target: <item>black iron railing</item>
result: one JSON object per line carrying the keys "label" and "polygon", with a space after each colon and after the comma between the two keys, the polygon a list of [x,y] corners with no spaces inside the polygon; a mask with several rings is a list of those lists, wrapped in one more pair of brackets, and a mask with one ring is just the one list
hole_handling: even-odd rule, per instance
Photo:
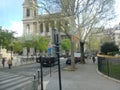
{"label": "black iron railing", "polygon": [[110,77],[116,78],[116,79],[120,80],[120,56],[115,57],[117,56],[110,56],[102,55],[98,55],[98,70],[102,73],[109,76]]}

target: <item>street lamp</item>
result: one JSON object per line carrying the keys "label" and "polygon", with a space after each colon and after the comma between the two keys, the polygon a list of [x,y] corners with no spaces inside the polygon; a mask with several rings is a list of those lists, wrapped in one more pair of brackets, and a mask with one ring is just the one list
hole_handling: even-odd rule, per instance
{"label": "street lamp", "polygon": [[54,38],[55,50],[58,62],[58,68],[59,82],[59,90],[62,90],[61,78],[61,74],[60,61],[60,54],[59,56],[60,52],[60,47],[59,43],[60,45],[59,40],[60,39],[58,30],[54,29],[53,28],[54,31],[53,36],[54,34]]}

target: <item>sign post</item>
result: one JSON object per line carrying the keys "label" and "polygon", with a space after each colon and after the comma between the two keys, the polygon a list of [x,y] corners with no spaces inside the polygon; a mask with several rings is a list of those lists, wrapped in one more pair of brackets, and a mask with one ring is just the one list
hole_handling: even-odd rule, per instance
{"label": "sign post", "polygon": [[59,82],[59,90],[62,90],[61,78],[61,74],[60,61],[60,46],[59,39],[60,39],[59,35],[60,35],[57,29],[56,31],[55,29],[54,34],[54,38],[55,50],[58,62],[58,68]]}

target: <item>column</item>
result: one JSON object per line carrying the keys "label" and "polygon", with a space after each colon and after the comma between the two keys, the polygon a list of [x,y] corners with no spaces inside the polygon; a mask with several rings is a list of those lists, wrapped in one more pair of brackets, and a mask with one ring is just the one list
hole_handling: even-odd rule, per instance
{"label": "column", "polygon": [[49,22],[49,35],[52,41],[52,28],[51,23],[53,22]]}
{"label": "column", "polygon": [[26,29],[26,24],[23,23],[23,35],[26,35],[27,34]]}
{"label": "column", "polygon": [[46,32],[45,27],[45,22],[43,22],[43,33],[45,36]]}
{"label": "column", "polygon": [[37,22],[33,22],[33,32],[31,33],[36,34],[37,34]]}
{"label": "column", "polygon": [[40,27],[40,23],[38,21],[37,23],[37,35],[39,35]]}
{"label": "column", "polygon": [[34,23],[31,23],[30,26],[30,34],[33,34],[34,33],[34,29],[33,26],[34,28]]}

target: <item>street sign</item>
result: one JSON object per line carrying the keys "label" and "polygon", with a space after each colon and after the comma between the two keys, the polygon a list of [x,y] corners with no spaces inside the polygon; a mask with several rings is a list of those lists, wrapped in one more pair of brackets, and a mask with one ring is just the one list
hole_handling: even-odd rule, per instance
{"label": "street sign", "polygon": [[48,47],[48,54],[51,55],[52,48],[50,47]]}

